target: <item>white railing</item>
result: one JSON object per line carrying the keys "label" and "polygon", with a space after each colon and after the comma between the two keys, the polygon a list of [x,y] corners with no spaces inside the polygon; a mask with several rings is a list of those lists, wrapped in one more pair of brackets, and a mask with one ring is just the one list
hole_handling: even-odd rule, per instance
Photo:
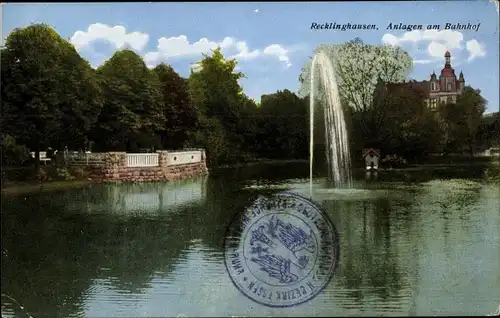
{"label": "white railing", "polygon": [[154,167],[159,166],[159,154],[155,153],[141,153],[137,154],[126,154],[126,161],[127,167]]}

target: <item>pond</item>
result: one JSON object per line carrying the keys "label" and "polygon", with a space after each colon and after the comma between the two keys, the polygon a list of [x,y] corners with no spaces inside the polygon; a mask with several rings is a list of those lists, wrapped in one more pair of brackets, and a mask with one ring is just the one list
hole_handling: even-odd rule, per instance
{"label": "pond", "polygon": [[[340,263],[331,282],[319,295],[308,302],[293,308],[268,308],[251,301],[233,286],[225,267],[223,248],[224,234],[232,216],[246,207],[259,195],[287,189],[306,194],[309,188],[307,163],[288,163],[216,170],[208,177],[170,183],[94,185],[84,187],[2,197],[2,316],[11,317],[67,317],[228,316],[267,316],[482,315],[494,312],[500,301],[500,185],[482,182],[481,171],[449,169],[402,172],[379,172],[377,176],[355,175],[355,191],[319,190],[314,200],[325,208],[340,236]],[[325,182],[319,177],[314,185],[321,190]]]}

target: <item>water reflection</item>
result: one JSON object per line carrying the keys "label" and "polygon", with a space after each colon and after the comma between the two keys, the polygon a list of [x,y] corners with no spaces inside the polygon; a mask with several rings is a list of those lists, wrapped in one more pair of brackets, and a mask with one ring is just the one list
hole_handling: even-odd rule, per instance
{"label": "water reflection", "polygon": [[[257,195],[270,191],[265,189],[244,190],[250,179],[259,179],[262,174],[269,176],[269,167],[255,170],[219,175],[171,184],[113,185],[94,185],[81,189],[3,198],[2,225],[2,292],[16,299],[35,317],[132,316],[229,316],[233,315],[286,316],[483,314],[498,306],[500,279],[500,207],[498,186],[458,179],[444,180],[428,178],[416,182],[410,177],[394,177],[395,182],[382,175],[364,185],[368,189],[389,192],[389,196],[365,196],[350,200],[327,200],[319,202],[325,207],[337,228],[341,239],[340,265],[333,280],[323,293],[308,303],[294,309],[271,309],[253,303],[234,288],[224,268],[222,247],[224,233],[232,215],[251,203]],[[300,179],[287,184],[291,178],[301,178],[301,174],[289,176],[284,169],[276,169],[278,176],[267,178],[292,187],[302,184]],[[2,297],[2,315],[12,314],[23,315],[18,307]]]}
{"label": "water reflection", "polygon": [[[343,288],[351,291],[351,297],[360,303],[364,302],[366,297],[374,296],[384,300],[399,294],[403,284],[398,262],[399,255],[391,246],[391,240],[397,239],[392,232],[391,223],[392,204],[388,199],[381,198],[371,201],[346,202],[336,201],[326,201],[327,210],[331,212],[332,218],[342,234],[341,245],[342,265],[337,279]],[[346,306],[352,308],[352,303]]]}
{"label": "water reflection", "polygon": [[[207,179],[204,178],[183,184],[171,191],[171,184],[151,184],[146,186],[126,185],[110,185],[94,186],[78,191],[62,191],[48,198],[38,195],[20,198],[4,203],[4,210],[17,214],[2,218],[2,244],[8,255],[3,255],[2,290],[8,290],[11,297],[22,300],[24,306],[31,309],[32,315],[39,316],[45,312],[67,317],[76,313],[82,314],[85,310],[81,306],[83,294],[92,289],[91,283],[106,278],[110,289],[127,294],[139,294],[150,288],[153,275],[160,272],[163,277],[168,276],[183,259],[193,241],[197,239],[210,248],[219,248],[221,237],[216,237],[211,229],[220,225],[220,209],[209,209],[211,203],[207,201]],[[141,196],[141,207],[137,203],[137,196]],[[215,197],[212,192],[212,202]],[[142,212],[137,214],[128,212]]]}

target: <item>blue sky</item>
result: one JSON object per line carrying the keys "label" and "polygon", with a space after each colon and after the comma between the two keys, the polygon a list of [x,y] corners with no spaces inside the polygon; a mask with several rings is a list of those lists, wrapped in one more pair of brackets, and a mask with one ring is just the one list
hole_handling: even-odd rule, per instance
{"label": "blue sky", "polygon": [[[94,66],[101,64],[119,48],[130,47],[145,57],[147,64],[154,65],[162,61],[168,62],[183,76],[189,76],[190,64],[200,60],[201,54],[220,44],[227,57],[237,57],[242,72],[248,77],[241,82],[247,95],[259,100],[262,94],[272,93],[279,89],[297,90],[299,86],[298,78],[302,68],[315,47],[319,44],[337,44],[359,37],[366,43],[380,44],[384,41],[402,47],[408,51],[416,63],[410,77],[417,80],[425,80],[434,69],[438,73],[444,65],[443,51],[449,49],[452,55],[452,64],[457,74],[463,70],[466,83],[481,90],[483,95],[489,102],[487,112],[499,111],[499,73],[498,10],[493,3],[483,0],[470,1],[347,2],[331,3],[324,2],[302,3],[297,2],[255,3],[102,3],[2,4],[2,34],[4,39],[14,28],[42,21],[53,26],[63,37],[72,40],[82,55]],[[478,31],[469,30],[430,32],[419,31],[410,33],[401,30],[386,30],[389,22],[409,24],[429,24],[462,23],[481,24]],[[328,22],[366,24],[377,24],[378,30],[355,31],[311,30],[311,22],[324,23]]]}

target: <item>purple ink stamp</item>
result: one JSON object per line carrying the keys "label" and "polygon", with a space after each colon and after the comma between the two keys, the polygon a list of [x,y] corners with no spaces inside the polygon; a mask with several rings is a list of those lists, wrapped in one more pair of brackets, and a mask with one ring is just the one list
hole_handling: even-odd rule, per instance
{"label": "purple ink stamp", "polygon": [[289,192],[282,192],[270,197],[260,197],[231,223],[225,238],[224,248],[226,268],[233,283],[245,296],[260,304],[271,307],[287,307],[299,305],[312,299],[324,289],[333,276],[339,261],[339,240],[337,231],[323,209],[305,197]]}

